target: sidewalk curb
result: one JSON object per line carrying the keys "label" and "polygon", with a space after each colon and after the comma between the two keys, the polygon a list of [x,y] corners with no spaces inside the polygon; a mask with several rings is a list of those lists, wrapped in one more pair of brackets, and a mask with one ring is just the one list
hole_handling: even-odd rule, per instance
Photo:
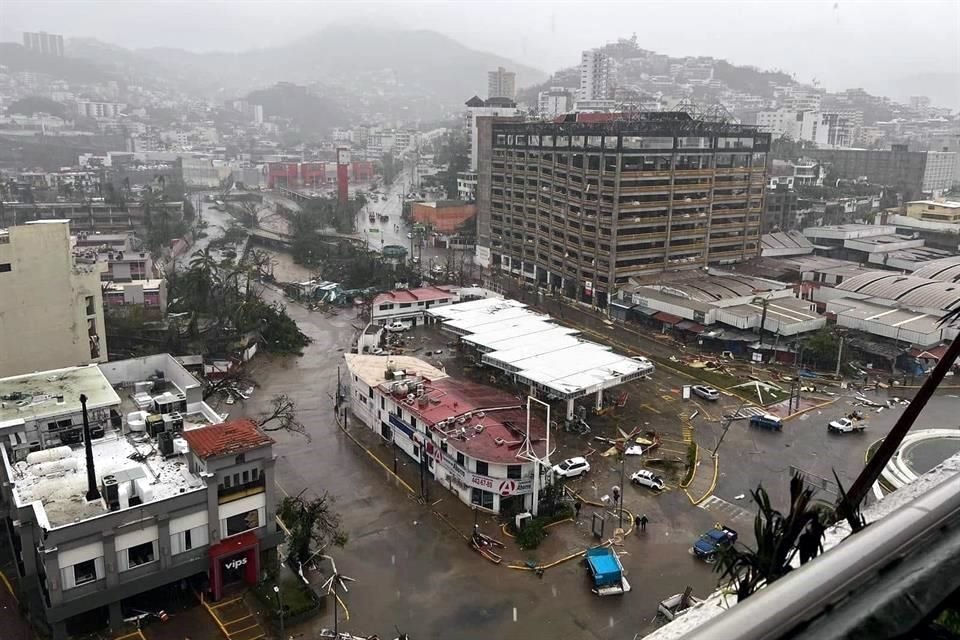
{"label": "sidewalk curb", "polygon": [[694,506],[698,506],[707,499],[712,496],[717,484],[719,469],[719,455],[712,456],[714,463],[714,473],[710,488],[700,498],[695,500],[685,489],[685,492],[688,498]]}
{"label": "sidewalk curb", "polygon": [[685,484],[681,482],[678,486],[686,491],[686,490],[692,483],[696,475],[697,468],[699,464],[700,457],[699,452],[699,445],[694,441],[693,443],[695,447],[695,457],[693,465],[693,469],[690,477]]}

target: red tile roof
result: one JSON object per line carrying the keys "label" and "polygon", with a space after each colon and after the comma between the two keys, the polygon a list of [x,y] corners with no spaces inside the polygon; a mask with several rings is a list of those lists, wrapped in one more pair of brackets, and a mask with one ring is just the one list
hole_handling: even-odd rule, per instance
{"label": "red tile roof", "polygon": [[453,294],[451,290],[440,287],[422,287],[424,288],[404,289],[400,289],[380,294],[376,296],[373,302],[374,305],[381,304],[387,302],[411,302],[435,300],[446,298],[451,298]]}
{"label": "red tile roof", "polygon": [[[417,402],[403,405],[404,410],[414,414],[437,435],[445,436],[448,447],[480,460],[493,463],[520,464],[525,462],[517,456],[521,449],[526,429],[526,412],[524,400],[504,391],[478,383],[448,378],[432,381],[424,380],[426,402],[422,405]],[[546,425],[536,412],[531,414],[531,441],[537,453],[542,457],[546,449]],[[469,413],[471,418],[450,423],[450,418],[464,417]],[[384,383],[380,388],[388,392],[392,383]],[[440,421],[449,422],[442,430],[436,426]]]}
{"label": "red tile roof", "polygon": [[233,455],[261,447],[274,444],[273,439],[263,433],[253,420],[247,419],[242,419],[185,431],[183,435],[192,450],[199,458],[204,459],[226,455]]}

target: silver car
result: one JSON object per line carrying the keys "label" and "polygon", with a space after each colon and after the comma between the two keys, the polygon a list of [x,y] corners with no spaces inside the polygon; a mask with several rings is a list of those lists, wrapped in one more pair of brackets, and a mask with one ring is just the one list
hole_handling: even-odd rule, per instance
{"label": "silver car", "polygon": [[719,399],[720,395],[719,391],[712,387],[704,385],[696,385],[692,387],[692,392],[696,395],[705,400],[711,401],[715,401]]}

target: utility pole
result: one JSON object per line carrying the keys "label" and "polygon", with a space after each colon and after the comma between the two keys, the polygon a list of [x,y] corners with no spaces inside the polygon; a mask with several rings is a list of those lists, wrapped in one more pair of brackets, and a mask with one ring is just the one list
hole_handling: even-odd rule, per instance
{"label": "utility pole", "polygon": [[720,437],[712,453],[712,457],[716,457],[720,446],[730,426],[736,417],[739,417],[740,412],[745,403],[746,402],[742,400],[735,413],[731,414],[727,419]]}
{"label": "utility pole", "polygon": [[841,361],[843,349],[844,337],[841,335],[839,338],[839,342],[835,375],[837,377],[839,377],[841,368]]}
{"label": "utility pole", "polygon": [[624,476],[625,454],[626,441],[623,441],[622,448],[620,451],[620,489],[618,501],[619,521],[619,528],[623,530],[623,513],[624,509],[622,504],[624,499]]}

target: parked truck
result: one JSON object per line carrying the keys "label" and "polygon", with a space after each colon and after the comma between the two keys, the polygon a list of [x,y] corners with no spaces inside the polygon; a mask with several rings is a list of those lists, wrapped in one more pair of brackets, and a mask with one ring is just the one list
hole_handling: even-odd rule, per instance
{"label": "parked truck", "polygon": [[585,563],[589,571],[593,584],[592,591],[599,596],[624,594],[632,589],[624,576],[623,568],[615,551],[608,547],[592,547],[586,551]]}

